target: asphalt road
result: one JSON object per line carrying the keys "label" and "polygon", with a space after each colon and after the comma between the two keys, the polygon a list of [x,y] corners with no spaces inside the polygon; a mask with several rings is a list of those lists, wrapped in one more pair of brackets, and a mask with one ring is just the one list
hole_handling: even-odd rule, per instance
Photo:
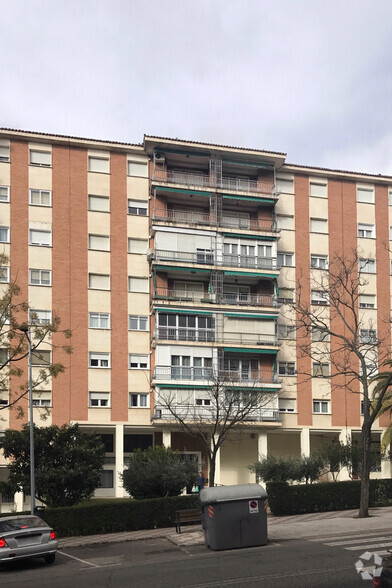
{"label": "asphalt road", "polygon": [[[220,586],[286,588],[308,587],[329,588],[359,587],[372,588],[371,580],[363,581],[353,566],[366,547],[364,533],[359,540],[356,533],[351,536],[338,536],[327,540],[340,545],[330,545],[320,537],[304,540],[289,539],[261,547],[219,552],[214,552],[201,545],[178,547],[166,539],[159,539],[69,548],[59,551],[54,565],[46,565],[40,560],[10,563],[0,571],[0,587],[27,588],[115,588],[127,587],[144,588],[166,587],[175,588],[211,588]],[[367,540],[370,544],[383,534],[372,532]]]}

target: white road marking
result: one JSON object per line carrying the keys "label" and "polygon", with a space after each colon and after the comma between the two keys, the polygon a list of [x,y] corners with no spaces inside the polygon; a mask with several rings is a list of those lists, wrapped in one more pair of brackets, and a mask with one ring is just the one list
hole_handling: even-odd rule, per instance
{"label": "white road marking", "polygon": [[344,549],[352,551],[358,550],[365,551],[363,550],[368,551],[371,549],[375,549],[385,547],[392,547],[392,542],[388,542],[390,543],[370,544],[361,545],[359,546],[357,545],[353,547],[345,547]]}
{"label": "white road marking", "polygon": [[314,542],[323,542],[353,538],[354,539],[358,537],[366,537],[379,536],[381,533],[390,532],[390,529],[384,529],[377,532],[372,532],[364,534],[364,532],[360,533],[352,534],[332,535],[320,538],[319,537],[315,538],[308,539],[309,541]]}
{"label": "white road marking", "polygon": [[[343,545],[356,544],[365,543],[371,541],[373,541],[377,538],[373,537],[374,538],[364,537],[366,538],[359,539],[339,541],[337,542],[325,543],[326,545],[331,546],[339,546]],[[386,541],[390,540],[392,543],[392,536],[379,536],[376,540],[382,541]]]}
{"label": "white road marking", "polygon": [[62,551],[57,551],[57,553],[65,556],[78,561],[85,564],[89,565],[95,568],[101,567],[103,566],[100,566],[74,556],[66,553]]}

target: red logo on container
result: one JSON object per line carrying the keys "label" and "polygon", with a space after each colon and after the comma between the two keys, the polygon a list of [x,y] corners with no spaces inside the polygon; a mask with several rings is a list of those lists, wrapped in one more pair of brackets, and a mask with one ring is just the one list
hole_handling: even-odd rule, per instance
{"label": "red logo on container", "polygon": [[214,516],[214,510],[213,506],[209,505],[211,506],[208,506],[208,511],[209,517],[213,518]]}

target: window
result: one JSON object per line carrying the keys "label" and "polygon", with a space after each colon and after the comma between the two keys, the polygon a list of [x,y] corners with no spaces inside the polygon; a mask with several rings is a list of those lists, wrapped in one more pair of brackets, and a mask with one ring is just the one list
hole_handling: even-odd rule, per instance
{"label": "window", "polygon": [[320,291],[316,291],[312,290],[311,293],[311,304],[320,305],[326,305],[329,303],[329,299],[328,292]]}
{"label": "window", "polygon": [[372,187],[361,187],[357,186],[357,202],[368,203],[374,203],[375,199],[374,188]]}
{"label": "window", "polygon": [[51,206],[51,191],[47,190],[31,189],[29,191],[29,204],[39,206]]}
{"label": "window", "polygon": [[293,399],[287,399],[279,398],[279,412],[295,412],[295,400]]}
{"label": "window", "polygon": [[359,272],[366,273],[376,273],[376,263],[375,259],[365,258],[360,258],[359,261]]}
{"label": "window", "polygon": [[361,294],[359,297],[359,308],[375,308],[375,302],[376,298],[375,295],[367,295]]}
{"label": "window", "polygon": [[327,198],[327,185],[326,183],[313,181],[312,180],[310,181],[309,190],[310,196],[315,197]]}
{"label": "window", "polygon": [[34,229],[29,229],[29,245],[46,246],[51,246],[52,242],[52,236],[51,231],[47,231]]}
{"label": "window", "polygon": [[296,335],[296,329],[294,325],[282,324],[278,324],[277,328],[278,330],[278,340],[287,339],[291,340],[295,339]]}
{"label": "window", "polygon": [[32,405],[35,407],[50,407],[51,405],[51,394],[46,391],[41,393],[38,391],[34,393],[33,394]]}
{"label": "window", "polygon": [[311,218],[310,221],[310,231],[313,232],[320,233],[324,233],[324,234],[328,233],[328,221],[325,219],[321,219]]}
{"label": "window", "polygon": [[279,291],[278,298],[278,302],[283,303],[289,303],[293,302],[294,298],[294,290],[290,289],[280,288]]}
{"label": "window", "polygon": [[[196,262],[199,264],[213,264],[214,262],[214,256],[211,250],[209,249],[205,249],[197,248],[196,253]],[[246,256],[246,253],[241,254]]]}
{"label": "window", "polygon": [[328,377],[330,374],[330,364],[328,363],[315,362],[312,366],[312,371],[313,377]]}
{"label": "window", "polygon": [[292,194],[294,193],[294,180],[292,179],[285,178],[281,177],[277,177],[276,182],[276,187],[278,192],[280,192]]}
{"label": "window", "polygon": [[148,317],[146,316],[141,316],[129,315],[129,330],[136,330],[147,331],[148,329]]}
{"label": "window", "polygon": [[88,172],[105,173],[110,173],[110,168],[109,157],[88,156]]}
{"label": "window", "polygon": [[375,226],[372,224],[359,223],[358,226],[358,237],[363,238],[374,238],[375,236]]}
{"label": "window", "polygon": [[203,399],[198,398],[196,399],[195,400],[195,404],[198,406],[210,406],[211,404],[211,400],[209,399],[201,398]]}
{"label": "window", "polygon": [[321,328],[312,326],[311,331],[311,340],[314,341],[321,342],[328,341],[330,340],[330,336],[329,332]]}
{"label": "window", "polygon": [[377,341],[377,330],[373,329],[360,329],[360,343],[369,344],[378,342]]}
{"label": "window", "polygon": [[9,162],[10,158],[10,145],[5,143],[1,142],[0,147],[0,162]]}
{"label": "window", "polygon": [[111,434],[101,434],[102,441],[103,445],[104,443],[105,453],[114,453],[114,436]]}
{"label": "window", "polygon": [[326,414],[330,413],[330,403],[329,401],[315,400],[313,402],[313,412],[315,413],[319,413]]}
{"label": "window", "polygon": [[0,242],[3,243],[9,243],[9,227],[4,226],[0,226]]}
{"label": "window", "polygon": [[29,319],[31,323],[44,324],[48,324],[51,322],[52,318],[52,311],[50,310],[43,310],[31,309],[30,307],[29,312]]}
{"label": "window", "polygon": [[312,253],[311,258],[311,262],[310,264],[311,268],[316,269],[327,269],[328,267],[328,257],[323,255],[313,255]]}
{"label": "window", "polygon": [[388,204],[391,205],[392,205],[392,190],[389,190],[388,195]]}
{"label": "window", "polygon": [[96,368],[110,368],[110,353],[90,352],[89,355],[89,367]]}
{"label": "window", "polygon": [[134,161],[128,160],[127,165],[127,174],[130,176],[148,177],[148,166],[147,162],[138,161]]}
{"label": "window", "polygon": [[35,165],[45,167],[51,167],[51,152],[42,150],[30,149],[29,154],[29,161],[31,165]]}
{"label": "window", "polygon": [[30,285],[49,286],[51,285],[51,270],[35,269],[29,269],[29,281]]}
{"label": "window", "polygon": [[89,328],[104,329],[109,329],[110,327],[110,313],[90,312],[89,315]]}
{"label": "window", "polygon": [[294,229],[294,218],[293,216],[289,216],[277,215],[276,220],[278,229],[286,229],[290,230]]}
{"label": "window", "polygon": [[142,408],[146,408],[148,406],[147,399],[147,394],[140,394],[130,393],[129,396],[129,407],[132,408],[138,407]]}
{"label": "window", "polygon": [[89,406],[92,407],[102,407],[109,408],[110,406],[110,393],[106,392],[89,392]]}
{"label": "window", "polygon": [[89,288],[91,289],[110,290],[110,275],[98,274],[89,274],[89,282],[88,280]]}
{"label": "window", "polygon": [[9,281],[9,267],[5,266],[0,266],[0,283],[8,283]]}
{"label": "window", "polygon": [[138,254],[147,254],[148,244],[148,240],[144,239],[135,239],[129,238],[128,241],[128,251],[129,253]]}
{"label": "window", "polygon": [[158,338],[162,339],[200,341],[215,341],[215,318],[208,316],[193,314],[179,314],[159,312],[157,323],[158,323]]}
{"label": "window", "polygon": [[100,475],[100,488],[113,488],[114,486],[114,474],[113,470],[101,470]]}
{"label": "window", "polygon": [[128,198],[128,214],[144,216],[147,216],[148,204],[148,202],[135,200],[129,200]]}
{"label": "window", "polygon": [[287,266],[292,267],[294,264],[294,255],[293,253],[279,252],[277,255],[277,266],[280,267]]}
{"label": "window", "polygon": [[[7,186],[0,186],[0,202],[9,202],[9,187]],[[1,162],[1,157],[0,160]],[[0,148],[1,150],[1,146]]]}
{"label": "window", "polygon": [[295,362],[278,361],[278,374],[284,376],[293,376],[296,374],[295,363]]}
{"label": "window", "polygon": [[131,354],[129,356],[129,368],[132,369],[148,369],[149,365],[149,356],[147,355]]}
{"label": "window", "polygon": [[88,207],[90,211],[105,212],[109,212],[110,208],[110,202],[109,197],[105,196],[89,195],[88,198]]}
{"label": "window", "polygon": [[153,446],[153,439],[152,435],[134,434],[125,434],[124,437],[123,447],[124,453],[131,453],[138,449],[145,450],[149,447]]}
{"label": "window", "polygon": [[95,250],[108,251],[110,250],[110,240],[109,236],[103,235],[89,234],[88,237],[88,243],[89,249]]}
{"label": "window", "polygon": [[149,291],[149,282],[148,278],[129,277],[128,279],[129,283],[129,291],[131,292],[148,293]]}
{"label": "window", "polygon": [[47,366],[51,365],[51,351],[49,350],[42,350],[36,349],[32,351],[32,365],[35,366]]}

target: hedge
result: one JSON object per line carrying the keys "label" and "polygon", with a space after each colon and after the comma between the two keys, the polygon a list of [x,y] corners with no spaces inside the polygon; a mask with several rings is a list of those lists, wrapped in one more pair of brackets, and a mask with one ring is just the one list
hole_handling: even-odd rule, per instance
{"label": "hedge", "polygon": [[181,509],[192,509],[198,507],[198,495],[188,495],[142,500],[135,500],[127,498],[121,499],[96,499],[71,507],[66,507],[46,509],[38,515],[54,528],[58,537],[65,537],[82,535],[101,534],[175,526],[175,511]]}
{"label": "hedge", "polygon": [[[360,481],[345,481],[341,482],[330,482],[313,484],[291,485],[285,482],[271,482],[266,484],[269,506],[272,513],[277,516],[351,509],[359,508],[360,498]],[[392,504],[392,479],[377,479],[370,480],[369,501],[369,506],[384,506]]]}

